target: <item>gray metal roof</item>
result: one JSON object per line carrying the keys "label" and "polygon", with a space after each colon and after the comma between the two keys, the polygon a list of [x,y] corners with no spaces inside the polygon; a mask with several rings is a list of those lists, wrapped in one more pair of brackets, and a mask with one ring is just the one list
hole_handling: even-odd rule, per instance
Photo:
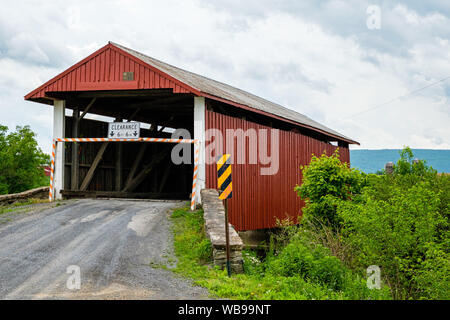
{"label": "gray metal roof", "polygon": [[319,123],[302,114],[242,90],[214,80],[176,67],[115,43],[109,42],[113,45],[123,50],[146,63],[158,69],[172,77],[201,92],[210,95],[259,110],[289,120],[293,121],[299,124],[318,129],[333,136],[339,137],[348,142],[353,143],[357,142]]}

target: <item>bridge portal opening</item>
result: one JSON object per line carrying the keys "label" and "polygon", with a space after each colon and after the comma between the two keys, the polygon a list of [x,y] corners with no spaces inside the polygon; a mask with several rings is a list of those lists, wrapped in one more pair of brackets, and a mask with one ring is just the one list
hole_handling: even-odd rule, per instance
{"label": "bridge portal opening", "polygon": [[[170,156],[175,143],[158,143],[145,141],[133,142],[101,141],[92,142],[59,142],[63,149],[63,187],[60,193],[65,198],[78,198],[82,197],[97,198],[169,199],[188,200],[192,191],[194,163],[194,146],[190,145],[191,163],[174,164]],[[64,138],[106,138],[108,134],[108,123],[113,122],[140,122],[141,126],[140,138],[157,138],[170,139],[175,130],[182,129],[190,134],[184,139],[194,139],[194,97],[189,94],[175,94],[170,90],[152,90],[64,92],[49,94],[54,98],[64,102]]]}

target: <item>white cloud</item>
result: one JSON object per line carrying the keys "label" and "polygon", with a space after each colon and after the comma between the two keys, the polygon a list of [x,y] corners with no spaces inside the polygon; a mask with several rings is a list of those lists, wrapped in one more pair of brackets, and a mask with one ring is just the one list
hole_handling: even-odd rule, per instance
{"label": "white cloud", "polygon": [[239,87],[301,112],[361,142],[363,148],[399,148],[406,145],[417,148],[450,148],[449,106],[450,80],[368,112],[352,117],[359,112],[432,83],[450,75],[449,8],[443,5],[424,6],[422,2],[412,2],[382,6],[382,30],[370,30],[366,28],[366,9],[369,1],[334,1],[311,2],[258,0],[245,2],[231,0],[223,3],[196,0],[182,1],[80,1],[69,5],[65,2],[15,2],[0,11],[0,123],[13,127],[17,124],[29,124],[39,133],[39,141],[44,150],[49,151],[51,131],[51,107],[22,101],[24,95],[50,78],[112,40],[173,64]]}

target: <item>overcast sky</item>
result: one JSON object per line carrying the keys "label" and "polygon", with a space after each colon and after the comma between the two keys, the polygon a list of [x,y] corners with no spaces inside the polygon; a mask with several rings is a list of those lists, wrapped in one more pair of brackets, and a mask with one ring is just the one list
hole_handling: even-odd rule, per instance
{"label": "overcast sky", "polygon": [[[50,149],[52,130],[52,107],[24,101],[23,96],[52,77],[79,61],[111,40],[177,66],[238,87],[304,114],[360,142],[363,149],[400,148],[406,145],[417,148],[450,149],[450,79],[441,81],[450,76],[450,0],[380,1],[340,1],[256,0],[204,1],[200,0],[166,1],[75,1],[38,1],[10,1],[0,9],[0,124],[13,128],[17,125],[29,125],[37,132],[40,145],[46,153]],[[367,8],[375,4],[380,10],[380,25],[376,17],[376,11]]]}

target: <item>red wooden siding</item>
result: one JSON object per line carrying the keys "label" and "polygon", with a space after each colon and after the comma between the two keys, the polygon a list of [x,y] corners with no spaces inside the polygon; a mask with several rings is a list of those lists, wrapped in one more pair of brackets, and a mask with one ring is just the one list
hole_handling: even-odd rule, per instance
{"label": "red wooden siding", "polygon": [[[179,81],[169,76],[118,48],[110,44],[104,47],[30,93],[24,99],[29,99],[44,98],[46,92],[63,92],[78,91],[101,90],[119,90],[142,89],[173,89],[173,93],[188,93],[194,91]],[[134,72],[134,81],[123,81],[123,72]]]}
{"label": "red wooden siding", "polygon": [[[260,175],[260,169],[265,166],[258,164],[233,164],[232,168],[233,190],[233,197],[229,202],[230,221],[238,231],[270,228],[276,226],[276,219],[284,219],[288,216],[295,218],[301,214],[302,202],[294,191],[294,187],[301,182],[301,173],[299,167],[309,163],[312,154],[321,155],[325,150],[328,155],[333,153],[337,147],[302,134],[279,130],[279,159],[280,163],[278,174],[271,176]],[[269,133],[271,128],[238,118],[228,116],[207,110],[206,115],[206,129],[215,128],[222,132],[224,139],[224,153],[226,142],[226,129],[256,129],[267,129]],[[217,173],[215,164],[206,165],[206,187],[217,189]],[[349,163],[349,149],[340,147],[341,161]],[[234,153],[237,151],[237,144],[235,143]],[[270,145],[270,133],[267,138]]]}

